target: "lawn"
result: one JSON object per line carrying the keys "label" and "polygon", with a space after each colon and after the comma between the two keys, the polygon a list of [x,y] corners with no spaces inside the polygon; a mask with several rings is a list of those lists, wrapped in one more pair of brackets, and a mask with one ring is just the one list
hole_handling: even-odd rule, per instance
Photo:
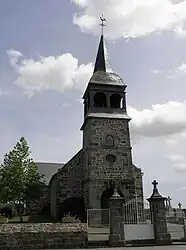
{"label": "lawn", "polygon": [[[23,216],[23,223],[43,223],[56,222],[56,220],[48,216],[38,215],[32,215],[28,216]],[[9,221],[8,223],[20,223],[20,219],[19,217],[15,217],[10,220]]]}
{"label": "lawn", "polygon": [[[20,222],[20,218],[19,217],[15,217],[11,219],[11,221],[10,219],[8,223],[19,223]],[[29,216],[23,216],[23,223],[28,223]]]}

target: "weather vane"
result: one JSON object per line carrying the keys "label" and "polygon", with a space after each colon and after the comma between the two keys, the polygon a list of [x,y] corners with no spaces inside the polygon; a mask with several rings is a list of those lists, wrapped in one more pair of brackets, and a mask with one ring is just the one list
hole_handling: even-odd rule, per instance
{"label": "weather vane", "polygon": [[102,16],[100,18],[101,22],[100,26],[102,27],[102,34],[103,36],[104,27],[106,26],[105,21],[106,23],[106,20],[103,15],[102,13]]}

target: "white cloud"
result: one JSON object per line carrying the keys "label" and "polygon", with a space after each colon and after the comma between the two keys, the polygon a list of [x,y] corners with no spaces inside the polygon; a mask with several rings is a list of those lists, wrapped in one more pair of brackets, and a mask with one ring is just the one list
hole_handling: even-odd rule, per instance
{"label": "white cloud", "polygon": [[83,64],[79,65],[78,60],[72,54],[68,53],[58,56],[40,57],[37,61],[29,58],[24,58],[21,52],[12,49],[7,51],[11,66],[15,69],[16,75],[17,77],[15,83],[24,90],[24,92],[30,96],[36,93],[47,90],[54,90],[63,92],[65,89],[74,88],[81,89],[85,89],[85,86],[90,78],[93,67],[92,63],[85,65]]}
{"label": "white cloud", "polygon": [[174,79],[186,76],[186,64],[184,61],[183,63],[179,65],[174,68],[167,71],[162,71],[158,69],[153,69],[151,72],[155,75],[162,75],[162,74],[167,76],[170,79]]}
{"label": "white cloud", "polygon": [[175,170],[179,173],[186,173],[186,162],[182,162],[180,163],[174,164],[174,166]]}
{"label": "white cloud", "polygon": [[[169,159],[173,166],[173,168],[174,168],[176,172],[180,173],[184,173],[185,172],[186,174],[186,159],[185,155],[177,154],[173,154],[169,156]],[[179,145],[180,147],[179,141],[178,139],[176,145],[177,146]],[[178,152],[181,153],[183,152]]]}
{"label": "white cloud", "polygon": [[128,112],[130,116],[132,119],[131,123],[132,131],[135,136],[144,137],[157,137],[168,136],[186,131],[186,101],[182,103],[183,102],[175,102],[171,101],[164,104],[160,104],[152,105],[151,109],[138,110],[131,107],[128,108]]}
{"label": "white cloud", "polygon": [[13,49],[11,49],[7,51],[7,54],[10,60],[10,62],[11,66],[16,67],[17,65],[17,63],[20,57],[22,57],[22,53]]}
{"label": "white cloud", "polygon": [[109,38],[114,39],[121,37],[128,38],[132,38],[144,36],[150,34],[154,32],[166,30],[172,30],[178,34],[178,35],[185,36],[186,32],[186,1],[164,0],[149,0],[151,1],[143,0],[119,0],[115,1],[111,0],[72,0],[80,9],[78,13],[75,14],[73,20],[74,24],[78,25],[82,31],[86,32],[90,32],[94,34],[100,33],[99,26],[99,17],[103,12],[107,20],[107,26],[105,29],[105,33]]}
{"label": "white cloud", "polygon": [[182,64],[176,67],[168,72],[169,74],[169,78],[172,79],[173,79],[185,76],[186,74],[186,63],[182,63]]}
{"label": "white cloud", "polygon": [[183,64],[177,67],[177,71],[180,72],[186,73],[186,64],[184,62]]}
{"label": "white cloud", "polygon": [[180,155],[174,154],[176,155],[170,155],[169,158],[172,162],[179,162],[184,160],[184,157]]}
{"label": "white cloud", "polygon": [[155,69],[153,69],[152,72],[153,74],[158,75],[162,74],[162,71]]}
{"label": "white cloud", "polygon": [[172,165],[176,172],[180,174],[186,173],[186,152],[185,147],[186,133],[185,131],[181,132],[182,133],[172,135],[170,138],[174,143],[170,143],[169,139],[164,147],[167,147],[168,157],[170,164],[171,165]]}
{"label": "white cloud", "polygon": [[[154,105],[149,109],[138,110],[128,106],[128,112],[131,118],[132,116],[131,127],[132,142],[134,145],[147,145],[145,151],[149,150],[149,154],[156,155],[154,161],[158,161],[159,157],[163,162],[163,157],[165,162],[160,164],[166,164],[169,168],[169,175],[181,174],[186,173],[186,152],[185,148],[186,134],[186,101],[184,102],[168,102],[164,104],[158,104]],[[147,161],[147,157],[145,156],[146,161]],[[156,146],[154,150],[154,145]],[[164,166],[165,171],[167,171]]]}
{"label": "white cloud", "polygon": [[182,187],[177,191],[185,191],[186,190],[186,186],[184,186]]}

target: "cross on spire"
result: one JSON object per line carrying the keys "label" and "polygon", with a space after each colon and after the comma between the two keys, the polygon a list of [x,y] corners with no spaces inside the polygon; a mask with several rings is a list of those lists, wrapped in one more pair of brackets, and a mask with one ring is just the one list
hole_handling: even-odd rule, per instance
{"label": "cross on spire", "polygon": [[100,18],[101,22],[100,26],[102,27],[102,36],[104,32],[104,27],[106,26],[105,21],[106,23],[106,17],[105,19],[102,13],[102,16]]}
{"label": "cross on spire", "polygon": [[154,187],[154,189],[158,189],[157,188],[158,183],[155,179],[152,183],[152,184]]}

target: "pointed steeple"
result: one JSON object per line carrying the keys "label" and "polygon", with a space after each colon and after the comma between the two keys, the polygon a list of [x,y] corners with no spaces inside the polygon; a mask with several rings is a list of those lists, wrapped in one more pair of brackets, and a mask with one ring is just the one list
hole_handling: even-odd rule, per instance
{"label": "pointed steeple", "polygon": [[107,49],[105,45],[104,38],[104,37],[102,34],[101,37],[99,45],[97,54],[95,63],[94,72],[94,73],[98,71],[111,72],[112,72],[109,62],[108,57]]}
{"label": "pointed steeple", "polygon": [[97,54],[95,63],[94,72],[94,73],[98,71],[109,72],[111,72],[112,71],[110,66],[109,63],[107,49],[104,40],[104,34],[103,36],[104,27],[106,26],[104,22],[106,22],[106,19],[102,16],[101,18],[100,16],[101,22],[100,26],[102,27],[102,32],[99,45]]}

